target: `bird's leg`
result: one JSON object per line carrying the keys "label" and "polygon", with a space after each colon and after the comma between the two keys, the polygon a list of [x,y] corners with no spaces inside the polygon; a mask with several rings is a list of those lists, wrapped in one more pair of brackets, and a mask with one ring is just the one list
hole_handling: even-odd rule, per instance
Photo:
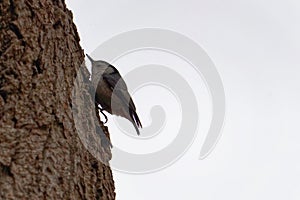
{"label": "bird's leg", "polygon": [[100,111],[105,118],[105,120],[104,124],[107,123],[108,119],[104,112],[102,112],[106,109],[105,108],[100,106],[100,104],[95,103],[95,105]]}
{"label": "bird's leg", "polygon": [[100,108],[100,111],[105,118],[105,120],[104,124],[106,124],[108,120],[108,119],[104,112],[103,113],[104,109],[102,108]]}

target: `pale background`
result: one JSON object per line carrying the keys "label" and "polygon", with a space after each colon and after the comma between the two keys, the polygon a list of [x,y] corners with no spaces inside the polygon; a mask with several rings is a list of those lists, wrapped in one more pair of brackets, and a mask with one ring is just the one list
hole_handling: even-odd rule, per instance
{"label": "pale background", "polygon": [[[192,78],[193,74],[186,71],[185,76],[190,76],[191,85],[198,85],[194,88],[199,100],[199,108],[201,112],[198,135],[192,146],[181,159],[171,166],[156,173],[140,175],[125,174],[113,171],[118,200],[151,200],[155,199],[190,200],[254,200],[279,199],[296,200],[300,199],[300,133],[299,129],[300,111],[300,56],[300,2],[295,0],[267,0],[263,1],[253,0],[228,0],[224,1],[182,0],[160,0],[144,1],[140,0],[106,1],[101,0],[71,1],[67,0],[68,7],[72,10],[81,39],[81,44],[86,53],[90,53],[102,43],[117,34],[139,28],[152,27],[168,29],[181,33],[197,42],[207,53],[215,64],[223,81],[226,97],[226,120],[221,139],[212,153],[205,160],[198,160],[200,149],[207,131],[211,114],[209,96],[201,79]],[[110,126],[113,144],[134,153],[147,153],[161,148],[174,137],[172,127],[160,138],[153,138],[154,142],[129,139],[119,134],[117,128]],[[179,59],[153,52],[144,52],[145,57],[139,54],[131,55],[117,62],[122,74],[126,74],[132,67],[154,61],[167,65],[185,65]],[[159,102],[166,106],[174,105],[172,117],[166,118],[174,124],[178,124],[176,102],[171,96],[157,88],[150,88],[135,93],[134,98],[144,124],[149,124],[149,107],[144,96],[156,89],[164,101]]]}

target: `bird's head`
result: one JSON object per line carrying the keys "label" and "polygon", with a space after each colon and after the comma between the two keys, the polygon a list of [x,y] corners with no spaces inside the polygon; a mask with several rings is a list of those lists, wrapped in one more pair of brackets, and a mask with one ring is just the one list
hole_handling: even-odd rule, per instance
{"label": "bird's head", "polygon": [[97,67],[102,68],[107,68],[110,64],[105,61],[100,60],[96,61],[91,58],[87,53],[86,55],[92,64],[93,67],[95,67],[99,68]]}

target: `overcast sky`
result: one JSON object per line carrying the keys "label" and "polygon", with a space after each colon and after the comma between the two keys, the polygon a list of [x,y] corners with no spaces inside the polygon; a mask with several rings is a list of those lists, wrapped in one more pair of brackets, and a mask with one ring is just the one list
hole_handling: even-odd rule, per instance
{"label": "overcast sky", "polygon": [[[233,200],[300,199],[300,133],[299,129],[300,99],[300,63],[299,59],[300,45],[300,2],[293,0],[267,0],[263,1],[253,0],[229,0],[225,1],[215,0],[206,1],[202,0],[152,1],[131,0],[119,1],[89,0],[85,1],[67,1],[67,5],[72,11],[85,53],[91,53],[100,45],[115,35],[136,29],[152,27],[171,30],[187,36],[201,46],[214,63],[223,82],[226,98],[226,118],[221,138],[212,153],[202,161],[198,159],[200,151],[209,127],[212,113],[210,95],[202,78],[195,75],[188,64],[173,55],[152,50],[133,53],[117,60],[114,64],[124,76],[138,66],[155,63],[170,66],[188,81],[196,95],[199,108],[199,123],[197,137],[186,153],[173,165],[154,173],[138,175],[128,174],[114,170],[113,172],[118,200],[151,200],[155,199],[190,200]],[[152,106],[159,104],[166,110],[166,124],[159,136],[143,140],[124,135],[115,124],[113,118],[109,117],[109,126],[113,145],[128,152],[139,154],[145,154],[156,151],[171,143],[180,124],[180,106],[173,94],[158,86],[153,85],[136,91],[133,96],[142,122],[146,126],[151,124],[150,111]]]}

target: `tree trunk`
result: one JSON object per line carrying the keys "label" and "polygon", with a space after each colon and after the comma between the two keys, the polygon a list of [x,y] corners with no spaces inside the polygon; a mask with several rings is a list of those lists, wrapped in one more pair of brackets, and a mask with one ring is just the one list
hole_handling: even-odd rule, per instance
{"label": "tree trunk", "polygon": [[[82,123],[87,136],[95,134],[99,126],[98,121],[92,120],[96,109],[89,94],[89,72],[85,68],[79,68],[84,60],[84,54],[79,44],[79,37],[75,26],[72,21],[72,13],[67,9],[63,0],[0,0],[0,127],[0,199],[115,199],[114,184],[110,167],[104,164],[94,157],[87,149],[77,133],[78,131],[74,121],[74,104],[72,96],[75,81],[81,86],[80,92],[77,91],[75,103],[83,103],[85,108],[78,107],[76,112],[82,119],[87,120],[89,124]],[[103,145],[97,148],[106,160],[110,160],[110,150],[108,145]],[[102,130],[108,135],[106,127],[101,123]]]}

